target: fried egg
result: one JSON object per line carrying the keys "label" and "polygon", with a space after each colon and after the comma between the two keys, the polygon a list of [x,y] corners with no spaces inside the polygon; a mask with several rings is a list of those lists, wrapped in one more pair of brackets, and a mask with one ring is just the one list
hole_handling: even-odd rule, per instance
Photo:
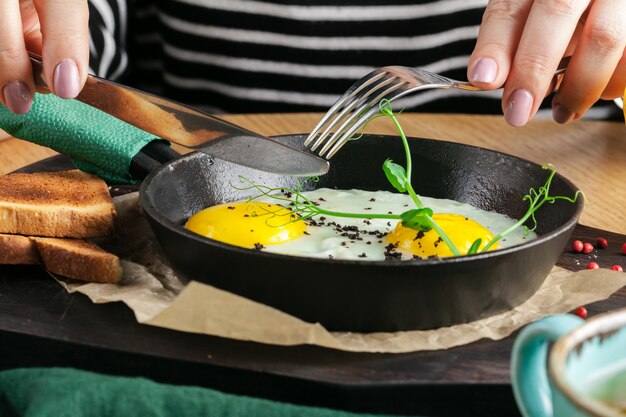
{"label": "fried egg", "polygon": [[[287,207],[279,206],[274,198],[266,197],[250,202],[237,202],[210,207],[192,216],[185,226],[190,230],[207,237],[234,245],[287,255],[336,259],[365,260],[408,259],[452,256],[451,251],[434,230],[420,232],[403,226],[400,220],[367,218],[372,213],[399,214],[416,207],[408,195],[383,191],[339,190],[322,188],[301,194],[325,210],[364,214],[362,218],[347,218],[320,215],[308,220],[302,220]],[[445,199],[421,197],[423,204],[434,211],[433,218],[448,235],[462,254],[466,254],[476,239],[481,238],[481,249],[498,233],[512,226],[517,221],[504,215],[479,209],[468,204]],[[509,247],[535,238],[536,234],[519,228],[495,244],[490,249]]]}

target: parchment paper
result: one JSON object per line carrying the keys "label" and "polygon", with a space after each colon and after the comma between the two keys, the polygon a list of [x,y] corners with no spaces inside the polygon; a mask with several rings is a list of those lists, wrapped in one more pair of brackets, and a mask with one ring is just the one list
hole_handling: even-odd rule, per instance
{"label": "parchment paper", "polygon": [[141,215],[137,203],[137,193],[115,199],[118,211],[116,241],[105,243],[106,248],[120,255],[124,271],[122,281],[118,284],[85,283],[56,278],[70,292],[84,293],[95,303],[122,301],[132,309],[139,323],[177,330],[276,345],[310,344],[347,351],[396,353],[425,350],[445,349],[470,343],[483,338],[497,340],[502,339],[529,322],[550,314],[569,312],[577,307],[607,298],[626,284],[626,274],[604,269],[571,272],[558,267],[554,268],[541,288],[525,303],[507,312],[474,322],[428,331],[410,331],[390,333],[369,333],[329,332],[319,324],[308,323],[273,308],[196,281],[182,282],[162,260],[157,243],[147,223]]}

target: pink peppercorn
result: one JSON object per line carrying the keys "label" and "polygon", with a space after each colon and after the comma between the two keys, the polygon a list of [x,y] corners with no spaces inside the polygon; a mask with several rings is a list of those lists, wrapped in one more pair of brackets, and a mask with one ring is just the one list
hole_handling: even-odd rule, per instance
{"label": "pink peppercorn", "polygon": [[584,307],[578,307],[573,313],[583,319],[587,318],[588,313],[586,308]]}
{"label": "pink peppercorn", "polygon": [[579,240],[575,240],[572,244],[572,250],[577,253],[578,253],[582,252],[583,248],[583,242]]}
{"label": "pink peppercorn", "polygon": [[587,264],[586,269],[599,269],[600,267],[598,263],[593,261]]}
{"label": "pink peppercorn", "polygon": [[596,243],[596,247],[602,249],[606,248],[608,245],[608,243],[606,239],[601,237],[599,238],[598,238]]}
{"label": "pink peppercorn", "polygon": [[587,254],[592,252],[594,248],[592,244],[587,242],[586,241],[583,245],[583,253]]}
{"label": "pink peppercorn", "polygon": [[610,269],[614,271],[623,272],[623,270],[622,266],[618,265],[613,265]]}

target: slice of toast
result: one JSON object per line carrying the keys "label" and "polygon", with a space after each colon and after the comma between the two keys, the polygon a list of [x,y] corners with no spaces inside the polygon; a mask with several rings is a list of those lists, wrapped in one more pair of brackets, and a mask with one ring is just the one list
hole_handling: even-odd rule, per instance
{"label": "slice of toast", "polygon": [[41,263],[41,259],[39,255],[39,251],[35,242],[31,239],[27,237],[18,235],[14,235],[0,234],[0,264],[37,264]]}
{"label": "slice of toast", "polygon": [[0,264],[42,264],[48,271],[71,278],[84,281],[95,282],[116,283],[121,279],[122,269],[118,257],[103,250],[93,243],[84,240],[72,239],[28,237],[17,235],[0,234]]}
{"label": "slice of toast", "polygon": [[86,240],[68,239],[46,238],[36,237],[32,238],[36,244],[44,266],[49,271],[67,277],[90,282],[111,283],[116,283],[121,279],[122,269],[118,257],[102,249],[95,244]]}
{"label": "slice of toast", "polygon": [[116,212],[106,183],[99,177],[76,170],[69,171],[26,174],[11,174],[0,176],[0,233],[7,233],[34,236],[85,238],[109,235],[113,230],[113,220]]}

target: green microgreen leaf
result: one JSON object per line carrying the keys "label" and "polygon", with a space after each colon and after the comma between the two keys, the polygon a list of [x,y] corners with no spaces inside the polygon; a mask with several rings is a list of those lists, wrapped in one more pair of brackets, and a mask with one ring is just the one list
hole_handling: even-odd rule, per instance
{"label": "green microgreen leaf", "polygon": [[402,222],[403,226],[415,230],[419,231],[426,232],[432,229],[432,221],[428,218],[433,215],[433,211],[429,208],[422,208],[420,209],[414,209],[406,211],[400,215]]}
{"label": "green microgreen leaf", "polygon": [[407,190],[408,180],[406,170],[401,165],[394,163],[391,159],[387,159],[383,165],[383,170],[387,178],[392,185],[400,192],[406,192]]}
{"label": "green microgreen leaf", "polygon": [[482,242],[482,240],[481,238],[477,238],[473,243],[467,253],[468,255],[475,254],[477,253]]}

